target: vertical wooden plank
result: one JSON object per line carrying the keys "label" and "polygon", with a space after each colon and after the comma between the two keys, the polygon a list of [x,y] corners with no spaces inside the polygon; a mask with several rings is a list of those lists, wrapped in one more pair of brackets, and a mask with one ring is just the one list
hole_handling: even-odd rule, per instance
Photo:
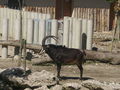
{"label": "vertical wooden plank", "polygon": [[83,18],[83,10],[82,12],[83,8],[80,8],[81,14],[81,18]]}
{"label": "vertical wooden plank", "polygon": [[82,18],[84,18],[84,8],[82,8]]}
{"label": "vertical wooden plank", "polygon": [[105,22],[104,24],[105,20],[104,22],[105,13],[104,15],[105,9],[102,9],[101,16],[102,14],[102,31],[105,31],[104,26],[105,28]]}
{"label": "vertical wooden plank", "polygon": [[90,13],[90,9],[88,7],[87,12],[87,19],[89,19]]}
{"label": "vertical wooden plank", "polygon": [[77,18],[79,18],[79,12],[77,7]]}
{"label": "vertical wooden plank", "polygon": [[100,29],[100,9],[97,8],[97,15],[96,13],[97,17],[97,30],[99,33]]}
{"label": "vertical wooden plank", "polygon": [[110,17],[109,13],[110,15],[110,9],[107,9],[107,31],[109,31],[109,27]]}
{"label": "vertical wooden plank", "polygon": [[96,7],[96,31],[98,31],[98,9]]}
{"label": "vertical wooden plank", "polygon": [[97,17],[96,13],[97,9],[95,7],[94,12],[94,31],[98,30],[97,29],[97,25],[96,27],[97,23],[96,25],[97,21]]}
{"label": "vertical wooden plank", "polygon": [[104,31],[108,30],[107,29],[107,20],[106,22],[107,18],[107,13],[106,12],[107,10],[105,8],[104,17],[104,24],[105,22],[104,27]]}
{"label": "vertical wooden plank", "polygon": [[78,18],[80,18],[80,12],[81,14],[80,9],[80,8],[78,8]]}
{"label": "vertical wooden plank", "polygon": [[90,11],[90,18],[88,18],[93,20],[93,8],[91,8]]}
{"label": "vertical wooden plank", "polygon": [[84,8],[84,19],[86,19],[86,8]]}
{"label": "vertical wooden plank", "polygon": [[101,16],[102,12],[101,14],[102,9],[98,9],[100,10],[100,13],[99,16],[100,14],[99,23],[100,21],[99,28],[100,33],[102,30],[101,26],[102,28],[102,14]]}
{"label": "vertical wooden plank", "polygon": [[74,10],[74,17],[78,16],[76,14],[76,7]]}

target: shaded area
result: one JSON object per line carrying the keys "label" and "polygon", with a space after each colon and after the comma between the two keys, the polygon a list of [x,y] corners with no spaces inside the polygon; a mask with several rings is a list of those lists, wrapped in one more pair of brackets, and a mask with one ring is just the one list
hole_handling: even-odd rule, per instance
{"label": "shaded area", "polygon": [[85,50],[86,49],[87,37],[87,36],[84,32],[82,35],[82,49]]}
{"label": "shaded area", "polygon": [[[76,80],[81,78],[79,77],[71,77],[61,76],[60,79],[64,80],[68,80],[72,79]],[[83,77],[82,80],[87,80],[92,79],[94,78],[88,77]]]}

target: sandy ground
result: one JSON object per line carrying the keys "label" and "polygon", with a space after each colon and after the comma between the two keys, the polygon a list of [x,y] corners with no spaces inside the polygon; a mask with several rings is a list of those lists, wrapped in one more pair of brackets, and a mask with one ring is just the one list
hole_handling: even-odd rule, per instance
{"label": "sandy ground", "polygon": [[[90,63],[88,62],[82,66],[84,66],[84,75],[83,73],[84,80],[91,79],[93,79],[103,81],[112,82],[116,82],[120,83],[120,65],[112,65],[101,63],[92,63],[94,62]],[[61,73],[62,79],[61,83],[68,82],[80,82],[79,79],[79,73],[80,73],[78,68],[76,67],[78,66],[72,65],[64,65],[61,70]],[[32,71],[37,71],[46,70],[52,72],[56,74],[56,66],[53,64],[46,64],[44,65],[32,65]],[[0,56],[0,68],[5,68],[16,67],[17,64],[11,59],[13,58],[2,60]],[[99,47],[100,50],[104,50],[106,51],[110,50],[110,49],[106,47],[110,46],[110,43],[108,42],[103,43],[106,45],[101,45],[100,42],[94,40],[93,44],[94,45],[92,46]],[[13,48],[9,48],[9,55],[13,56],[14,50]],[[37,58],[33,60],[39,61],[41,59]],[[30,63],[26,65],[29,67],[30,65]],[[96,37],[95,37],[96,39],[98,35],[96,34],[95,33]],[[0,55],[1,57],[1,53],[0,51]],[[100,34],[102,35],[104,34]],[[104,36],[100,36],[102,37]],[[105,35],[106,37],[106,34]]]}

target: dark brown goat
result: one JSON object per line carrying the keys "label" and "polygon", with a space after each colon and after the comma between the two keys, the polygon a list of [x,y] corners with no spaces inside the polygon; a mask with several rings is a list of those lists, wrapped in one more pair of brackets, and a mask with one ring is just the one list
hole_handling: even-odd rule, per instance
{"label": "dark brown goat", "polygon": [[83,68],[82,65],[84,62],[84,58],[85,52],[80,51],[79,49],[69,48],[68,48],[64,46],[51,44],[45,45],[46,40],[49,38],[58,39],[54,36],[46,36],[42,41],[42,46],[45,51],[51,58],[56,64],[57,66],[57,76],[59,79],[60,75],[61,65],[64,64],[76,64],[78,67],[80,71],[80,78],[82,79],[83,72]]}

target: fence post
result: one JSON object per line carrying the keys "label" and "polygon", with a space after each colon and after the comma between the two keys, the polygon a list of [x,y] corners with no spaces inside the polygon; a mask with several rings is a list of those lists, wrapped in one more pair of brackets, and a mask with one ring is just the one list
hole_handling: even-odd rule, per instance
{"label": "fence post", "polygon": [[41,19],[42,19],[42,15],[43,14],[39,13],[38,18]]}
{"label": "fence post", "polygon": [[87,25],[87,44],[86,49],[88,50],[92,50],[92,41],[93,31],[93,27],[92,20],[88,20]]}
{"label": "fence post", "polygon": [[[8,19],[6,18],[4,18],[2,22],[2,40],[8,40]],[[4,46],[3,44],[2,49],[2,53],[1,57],[2,55],[2,59],[6,59],[8,55],[8,46]]]}
{"label": "fence post", "polygon": [[41,19],[39,22],[39,44],[42,44],[42,39],[44,38],[45,34],[45,20]]}
{"label": "fence post", "polygon": [[22,23],[22,27],[23,25],[22,30],[22,38],[26,40],[27,38],[27,19],[25,18],[23,18]]}
{"label": "fence post", "polygon": [[14,26],[15,34],[15,40],[20,40],[20,27],[21,29],[20,24],[20,19],[16,19],[14,22]]}
{"label": "fence post", "polygon": [[36,18],[36,20],[34,20],[34,37],[33,42],[34,44],[38,44],[38,40],[39,30],[39,22]]}
{"label": "fence post", "polygon": [[46,19],[46,14],[42,14],[42,19]]}
{"label": "fence post", "polygon": [[27,26],[28,14],[27,16],[28,12],[24,11],[21,13],[23,14],[22,17],[22,38],[26,40],[27,38]]}
{"label": "fence post", "polygon": [[87,21],[88,20],[84,19],[82,21],[82,49],[86,49],[86,45],[87,37]]}
{"label": "fence post", "polygon": [[[51,20],[47,19],[49,20],[46,20],[46,26],[45,30],[46,29],[45,31],[46,35],[45,33],[46,36],[51,35]],[[51,39],[49,39],[51,38],[47,39],[46,43],[51,43]]]}
{"label": "fence post", "polygon": [[75,44],[76,47],[74,48],[81,49],[82,47],[82,43],[81,45],[82,37],[81,35],[82,31],[82,20],[76,20],[76,28],[75,32],[76,36],[75,41],[76,46]]}
{"label": "fence post", "polygon": [[50,14],[46,14],[46,19],[51,19],[51,15]]}
{"label": "fence post", "polygon": [[[58,28],[58,24],[57,20],[53,19],[52,22],[51,29],[52,27],[51,31],[51,35],[56,36],[57,36],[58,30],[57,32]],[[56,41],[53,39],[51,39],[51,43],[54,44],[56,44]]]}
{"label": "fence post", "polygon": [[73,18],[71,17],[69,17],[70,23],[69,36],[69,48],[72,48],[72,39],[73,27]]}
{"label": "fence post", "polygon": [[27,28],[28,26],[27,31],[27,43],[33,43],[33,20],[32,19],[28,19],[28,24]]}
{"label": "fence post", "polygon": [[76,20],[78,19],[74,18],[73,20],[73,24],[72,33],[72,48],[75,48],[76,38],[76,32],[75,34],[76,26]]}
{"label": "fence post", "polygon": [[[16,19],[14,22],[14,26],[15,34],[14,32],[15,38],[15,40],[20,40],[20,35],[21,31],[20,33],[21,28],[20,25],[21,27],[20,23],[20,19]],[[15,55],[19,55],[19,47],[15,47],[15,52],[14,53]]]}
{"label": "fence post", "polygon": [[64,18],[64,22],[63,33],[63,45],[66,45],[64,46],[69,47],[69,32],[70,24],[70,20],[66,18]]}
{"label": "fence post", "polygon": [[11,38],[13,35],[13,29],[12,31],[13,27],[13,10],[11,8],[9,11],[9,34]]}

